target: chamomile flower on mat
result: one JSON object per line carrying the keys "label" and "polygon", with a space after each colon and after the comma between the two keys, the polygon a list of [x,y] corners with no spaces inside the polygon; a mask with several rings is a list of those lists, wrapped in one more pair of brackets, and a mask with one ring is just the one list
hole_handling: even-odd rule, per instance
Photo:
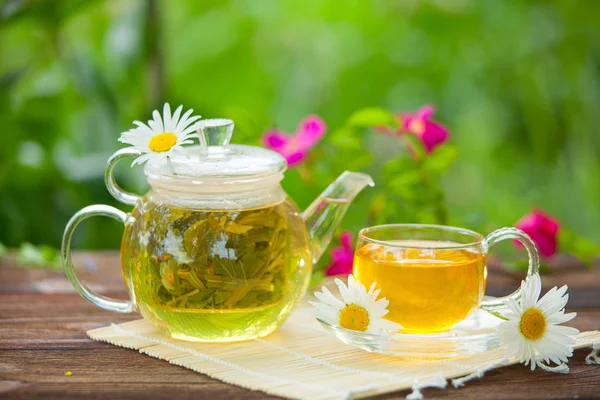
{"label": "chamomile flower on mat", "polygon": [[196,122],[202,117],[198,116],[191,116],[193,109],[189,110],[182,115],[182,106],[178,107],[172,115],[169,103],[165,103],[162,117],[157,109],[152,112],[153,119],[148,121],[148,125],[138,121],[133,122],[136,127],[121,134],[119,141],[130,145],[143,154],[134,160],[132,165],[141,164],[151,159],[156,158],[162,159],[166,158],[174,152],[179,152],[184,154],[181,145],[192,143],[191,137],[196,129]]}
{"label": "chamomile flower on mat", "polygon": [[565,369],[568,358],[574,353],[571,345],[575,343],[574,335],[580,333],[576,328],[558,325],[573,320],[577,313],[563,313],[568,300],[567,285],[560,288],[555,287],[550,290],[540,300],[541,286],[541,278],[537,274],[522,282],[521,289],[522,296],[518,302],[511,298],[506,303],[510,311],[505,316],[508,320],[500,324],[497,329],[501,345],[507,345],[507,356],[515,354],[519,355],[522,363],[531,364],[532,371],[538,366],[546,370],[550,361]]}
{"label": "chamomile flower on mat", "polygon": [[385,331],[396,331],[403,328],[400,325],[382,318],[388,313],[387,307],[390,302],[385,298],[377,299],[381,289],[375,290],[376,283],[372,284],[369,290],[351,275],[349,275],[347,285],[339,279],[334,279],[342,298],[341,300],[336,297],[324,285],[321,292],[314,292],[319,302],[310,302],[316,309],[316,317],[330,324],[352,330],[367,332],[378,333]]}

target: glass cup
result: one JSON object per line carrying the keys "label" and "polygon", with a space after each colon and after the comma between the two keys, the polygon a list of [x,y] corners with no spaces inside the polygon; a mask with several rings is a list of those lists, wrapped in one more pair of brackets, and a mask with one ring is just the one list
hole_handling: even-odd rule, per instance
{"label": "glass cup", "polygon": [[386,318],[402,325],[404,333],[435,333],[449,330],[457,323],[463,320],[477,307],[493,311],[503,307],[503,301],[508,298],[519,299],[520,288],[507,297],[483,301],[487,277],[486,257],[489,247],[502,240],[514,239],[523,244],[529,255],[528,277],[539,272],[539,258],[535,245],[525,233],[515,228],[503,228],[495,231],[486,237],[473,231],[456,227],[414,224],[394,224],[365,228],[360,231],[354,260],[353,275],[368,288],[374,281],[381,290],[380,296],[385,296],[390,302]]}

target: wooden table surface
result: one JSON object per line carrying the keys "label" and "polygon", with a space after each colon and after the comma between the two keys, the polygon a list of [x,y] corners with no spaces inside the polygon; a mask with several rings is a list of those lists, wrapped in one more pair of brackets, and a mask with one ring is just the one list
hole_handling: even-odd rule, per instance
{"label": "wooden table surface", "polygon": [[[106,399],[245,398],[270,398],[263,393],[251,391],[217,381],[206,376],[130,350],[90,340],[86,335],[87,330],[107,325],[112,322],[119,323],[139,318],[138,314],[119,314],[101,310],[88,303],[75,293],[63,273],[15,268],[14,254],[0,263],[0,398],[15,399],[25,398]],[[574,398],[600,398],[600,366],[585,365],[584,359],[591,349],[577,350],[570,362],[571,374],[561,375],[540,371],[530,372],[522,364],[490,371],[484,379],[472,382],[458,390],[449,387],[445,390],[427,389],[422,392],[426,398]],[[570,296],[568,311],[578,311],[578,316],[571,324],[582,331],[600,329],[600,267],[588,271],[582,267],[562,265],[551,274],[543,277],[544,288],[568,283]],[[74,262],[89,265],[82,276],[91,287],[106,295],[123,298],[127,297],[120,274],[118,254],[113,252],[77,253]],[[520,278],[491,268],[487,294],[502,295],[514,290]],[[408,390],[376,398],[405,398]],[[66,376],[68,370],[73,374]]]}

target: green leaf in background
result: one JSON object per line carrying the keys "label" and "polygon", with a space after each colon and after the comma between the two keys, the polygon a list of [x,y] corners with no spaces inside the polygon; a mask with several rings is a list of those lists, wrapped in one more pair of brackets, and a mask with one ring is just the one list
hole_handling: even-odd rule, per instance
{"label": "green leaf in background", "polygon": [[596,258],[600,255],[600,246],[590,240],[579,235],[573,231],[565,227],[561,227],[558,240],[560,245],[560,251],[568,253],[577,256],[587,267],[592,267]]}
{"label": "green leaf in background", "polygon": [[58,270],[62,269],[62,264],[59,251],[47,245],[35,246],[31,243],[25,242],[20,246],[17,258],[17,263],[19,266],[31,268],[41,268],[54,270]]}
{"label": "green leaf in background", "polygon": [[392,159],[385,162],[383,166],[382,176],[386,180],[392,179],[396,175],[404,173],[409,170],[414,170],[413,163],[409,158],[405,157],[400,157]]}
{"label": "green leaf in background", "polygon": [[356,111],[349,117],[347,122],[349,126],[363,127],[386,126],[396,126],[397,122],[393,113],[387,110],[379,108],[369,107]]}
{"label": "green leaf in background", "polygon": [[0,241],[0,260],[7,256],[7,249]]}
{"label": "green leaf in background", "polygon": [[395,159],[390,160],[384,164],[382,177],[385,184],[382,190],[385,190],[387,197],[395,196],[399,196],[406,200],[415,200],[419,195],[418,191],[414,189],[420,183],[420,179],[418,171],[415,167],[414,163],[409,159],[405,157],[400,157]]}
{"label": "green leaf in background", "polygon": [[456,146],[450,145],[444,145],[439,147],[423,161],[423,169],[429,173],[439,175],[448,169],[452,164],[458,155],[458,150]]}
{"label": "green leaf in background", "polygon": [[336,130],[328,135],[328,140],[340,150],[353,150],[360,149],[363,145],[362,137],[356,134],[354,130],[347,127],[343,127]]}
{"label": "green leaf in background", "polygon": [[403,143],[410,157],[413,161],[420,162],[425,158],[430,156],[426,152],[423,143],[420,138],[413,134],[406,133],[398,137]]}
{"label": "green leaf in background", "polygon": [[387,181],[386,189],[395,195],[400,196],[407,200],[412,200],[417,198],[419,194],[415,189],[415,186],[419,184],[420,180],[417,171],[413,170],[407,170],[399,173],[392,178]]}

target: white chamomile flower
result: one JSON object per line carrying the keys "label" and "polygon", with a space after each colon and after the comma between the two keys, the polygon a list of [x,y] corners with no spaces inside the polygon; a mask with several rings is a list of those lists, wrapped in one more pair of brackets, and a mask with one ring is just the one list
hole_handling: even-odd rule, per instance
{"label": "white chamomile flower", "polygon": [[321,292],[313,293],[321,302],[310,302],[317,310],[317,317],[322,320],[332,325],[359,331],[377,333],[384,331],[396,331],[403,328],[398,324],[381,318],[388,313],[387,307],[390,302],[385,298],[377,299],[381,289],[375,290],[376,283],[372,284],[368,292],[365,287],[359,281],[354,279],[353,275],[348,275],[348,286],[339,279],[334,279],[342,297],[342,301],[334,296],[324,285]]}
{"label": "white chamomile flower", "polygon": [[193,260],[186,251],[183,247],[183,240],[181,236],[177,236],[171,229],[168,229],[164,242],[165,250],[168,253],[173,256],[174,260],[178,263],[182,264],[192,262]]}
{"label": "white chamomile flower", "polygon": [[557,372],[567,370],[566,364],[573,351],[571,345],[575,343],[574,335],[580,333],[577,329],[570,327],[557,325],[572,320],[577,313],[563,313],[568,300],[567,286],[551,288],[540,300],[541,286],[540,276],[536,274],[521,284],[521,297],[519,301],[510,298],[506,303],[510,311],[506,316],[508,320],[500,324],[497,329],[501,345],[507,345],[507,356],[515,354],[519,355],[521,363],[530,364],[533,371],[539,365],[542,369],[549,370],[547,365],[550,360],[563,369],[553,371]]}
{"label": "white chamomile flower", "polygon": [[164,159],[174,152],[185,154],[182,149],[181,145],[192,143],[191,137],[193,136],[196,126],[195,122],[202,118],[199,116],[191,116],[193,109],[188,110],[185,114],[181,115],[182,109],[180,105],[171,116],[170,104],[165,103],[162,117],[157,110],[153,110],[153,119],[149,120],[147,125],[139,121],[132,122],[138,127],[122,133],[119,139],[120,142],[132,145],[137,150],[144,154],[134,160],[132,165],[141,164],[153,158]]}

